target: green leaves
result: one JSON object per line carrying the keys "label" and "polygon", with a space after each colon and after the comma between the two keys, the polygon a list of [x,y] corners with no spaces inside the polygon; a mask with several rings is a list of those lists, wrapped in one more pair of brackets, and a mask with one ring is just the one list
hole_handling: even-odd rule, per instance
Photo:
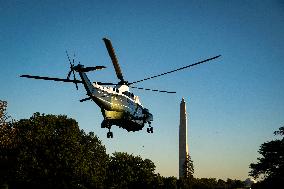
{"label": "green leaves", "polygon": [[279,130],[274,132],[275,135],[279,135],[283,136],[284,134],[284,127],[280,127]]}
{"label": "green leaves", "polygon": [[[284,180],[284,176],[283,178],[284,172],[284,137],[282,137],[282,139],[275,140],[268,142],[263,143],[260,147],[259,152],[261,156],[258,160],[257,163],[254,163],[250,164],[250,166],[251,170],[249,174],[255,178],[263,177],[264,179],[268,181],[272,184],[275,182],[283,182]],[[275,135],[279,135],[283,136],[284,127],[280,127],[279,130],[274,132]]]}
{"label": "green leaves", "polygon": [[193,178],[194,169],[193,162],[191,159],[192,158],[188,155],[190,154],[187,154],[186,157],[183,167],[184,170],[183,171],[184,175],[182,176],[187,179],[192,178]]}
{"label": "green leaves", "polygon": [[[20,185],[24,183],[28,186],[37,188],[70,188],[87,187],[101,188],[103,187],[106,171],[106,166],[108,159],[105,148],[97,137],[93,133],[87,134],[80,130],[76,121],[63,115],[47,115],[36,113],[31,118],[20,120],[14,123],[12,128],[15,132],[12,138],[14,146],[10,148],[11,150],[4,152],[9,160],[13,160],[13,166],[9,166],[9,170],[12,174],[6,179],[13,185]],[[9,155],[12,151],[17,158],[15,159]],[[1,131],[6,132],[6,131],[1,128]]]}
{"label": "green leaves", "polygon": [[[216,179],[196,179],[192,177],[193,171],[193,163],[188,155],[185,164],[185,168],[187,171],[187,180],[179,180],[175,177],[163,177],[155,173],[155,164],[150,160],[122,152],[116,152],[109,156],[106,153],[105,147],[93,132],[87,133],[79,129],[78,123],[74,120],[64,115],[49,115],[41,114],[37,112],[32,115],[29,119],[24,119],[8,124],[2,124],[0,127],[0,184],[8,184],[9,188],[41,188],[45,189],[54,188],[66,189],[79,188],[83,189],[92,188],[175,188],[181,187],[188,188],[210,188],[218,186],[220,188],[237,188],[236,182],[217,182]],[[275,151],[275,143],[271,146],[265,144],[259,151],[267,153],[266,148],[269,148],[271,152]],[[3,114],[7,109],[3,109]]]}
{"label": "green leaves", "polygon": [[145,159],[143,160],[140,156],[136,156],[121,152],[115,152],[110,158],[110,160],[108,168],[107,179],[108,187],[121,188],[132,188],[136,186],[142,186],[146,187],[149,186],[154,179],[155,177],[154,170],[155,172],[155,167],[154,163],[150,160],[149,159]]}
{"label": "green leaves", "polygon": [[110,158],[106,153],[106,149],[96,135],[92,132],[87,134],[82,130],[80,130],[78,124],[75,120],[63,115],[49,115],[41,114],[37,112],[32,115],[29,119],[22,119],[12,124],[9,128],[0,127],[0,133],[4,133],[0,137],[0,142],[8,138],[10,142],[5,145],[1,143],[1,156],[6,157],[7,161],[1,160],[0,164],[1,168],[0,176],[3,180],[0,183],[8,183],[10,188],[17,188],[21,186],[25,186],[35,188],[95,188],[114,187],[119,188],[141,186],[149,186],[157,176],[154,174],[155,168],[154,163],[148,159],[143,159],[139,156],[130,155],[126,153],[115,152]]}

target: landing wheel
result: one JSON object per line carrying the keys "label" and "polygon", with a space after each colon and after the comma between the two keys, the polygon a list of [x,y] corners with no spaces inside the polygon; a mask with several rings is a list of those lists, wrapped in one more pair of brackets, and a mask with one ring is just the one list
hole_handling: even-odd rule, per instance
{"label": "landing wheel", "polygon": [[113,138],[113,134],[110,130],[107,134],[107,138]]}
{"label": "landing wheel", "polygon": [[147,128],[147,132],[149,133],[153,133],[153,127],[149,126],[151,127]]}

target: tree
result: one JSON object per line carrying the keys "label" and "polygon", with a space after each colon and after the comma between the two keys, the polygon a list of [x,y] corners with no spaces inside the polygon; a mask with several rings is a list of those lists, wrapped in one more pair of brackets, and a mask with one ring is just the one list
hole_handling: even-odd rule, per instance
{"label": "tree", "polygon": [[284,127],[280,127],[279,130],[274,132],[275,135],[279,135],[283,137],[282,138],[263,143],[260,147],[259,151],[258,152],[263,156],[259,158],[257,158],[258,162],[250,164],[250,166],[251,170],[249,174],[255,178],[263,178],[263,182],[262,183],[263,187],[268,187],[272,188],[276,186],[281,183],[283,184],[284,182],[284,131]]}
{"label": "tree", "polygon": [[6,111],[7,109],[7,101],[0,100],[0,126],[2,126],[7,123],[7,121],[10,117],[10,115],[9,117]]}
{"label": "tree", "polygon": [[[5,152],[7,155],[7,159],[11,159],[14,165],[10,169],[11,175],[7,179],[10,188],[16,188],[25,186],[31,188],[103,188],[108,158],[105,148],[97,137],[92,133],[87,134],[80,130],[76,121],[63,115],[47,115],[36,113],[31,118],[19,120],[11,125],[14,130],[13,145],[10,151]],[[8,156],[13,152],[13,156]],[[12,157],[18,157],[15,159]]]}
{"label": "tree", "polygon": [[194,171],[193,162],[191,159],[190,155],[188,154],[187,153],[186,157],[183,167],[183,175],[181,179],[179,180],[179,184],[180,188],[189,189],[191,189],[193,184],[193,175]]}
{"label": "tree", "polygon": [[176,177],[170,176],[172,177],[163,177],[163,188],[170,189],[176,189],[178,184],[178,179]]}
{"label": "tree", "polygon": [[280,127],[279,130],[274,132],[274,135],[279,135],[283,136],[284,134],[284,127]]}
{"label": "tree", "polygon": [[219,189],[223,188],[226,188],[226,181],[222,180],[223,179],[218,179],[217,183],[217,187],[215,188],[221,188]]}
{"label": "tree", "polygon": [[11,116],[8,115],[7,111],[7,107],[8,103],[5,101],[0,100],[0,185],[3,184],[7,184],[7,180],[11,175],[11,167],[14,167],[15,154],[14,147],[15,149],[15,137],[14,139],[15,134],[15,130],[12,126],[12,121]]}
{"label": "tree", "polygon": [[201,189],[229,189],[244,188],[244,182],[243,182],[239,180],[233,180],[228,178],[227,181],[222,180],[222,179],[210,178],[194,178],[193,180],[193,184],[192,188]]}
{"label": "tree", "polygon": [[226,187],[230,189],[241,188],[245,187],[244,186],[244,182],[239,180],[233,180],[228,178],[226,182]]}
{"label": "tree", "polygon": [[115,152],[110,158],[109,166],[108,167],[106,184],[109,189],[110,187],[117,188],[149,188],[154,180],[155,176],[154,172],[155,170],[155,165],[151,160],[147,159],[143,159],[139,156],[134,156],[134,155],[121,152]]}
{"label": "tree", "polygon": [[205,189],[210,189],[214,188],[218,185],[217,182],[216,178],[201,178],[197,179],[194,179],[194,187],[192,188]]}
{"label": "tree", "polygon": [[187,179],[193,178],[194,169],[193,162],[191,159],[191,157],[188,153],[186,156],[186,157],[183,168],[184,168],[184,173],[183,177]]}

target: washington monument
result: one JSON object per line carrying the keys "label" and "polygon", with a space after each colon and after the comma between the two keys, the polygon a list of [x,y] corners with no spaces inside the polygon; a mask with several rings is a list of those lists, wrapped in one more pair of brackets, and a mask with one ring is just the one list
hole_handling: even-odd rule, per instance
{"label": "washington monument", "polygon": [[187,134],[187,119],[186,108],[186,104],[184,98],[182,98],[182,100],[180,104],[180,117],[179,134],[179,178],[183,177],[184,173],[184,165],[186,158],[187,154],[188,156],[188,151]]}

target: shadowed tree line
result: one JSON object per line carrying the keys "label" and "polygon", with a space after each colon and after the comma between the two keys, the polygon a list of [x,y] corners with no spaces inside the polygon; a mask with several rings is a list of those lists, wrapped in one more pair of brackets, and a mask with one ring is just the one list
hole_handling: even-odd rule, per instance
{"label": "shadowed tree line", "polygon": [[79,129],[78,123],[74,120],[64,115],[48,115],[37,113],[33,114],[30,118],[16,121],[11,119],[7,114],[7,102],[0,100],[0,188],[41,188],[46,189],[53,188],[70,189],[74,188],[78,189],[105,188],[166,188],[170,189],[183,188],[198,188],[202,189],[213,188],[237,188],[243,186],[242,181],[228,179],[227,181],[203,178],[199,179],[193,177],[193,163],[188,155],[186,159],[184,167],[185,171],[183,178],[179,180],[175,177],[165,177],[161,176],[155,172],[155,164],[150,160],[122,152],[116,152],[110,155],[107,154],[105,147],[95,134],[91,132],[87,133]]}
{"label": "shadowed tree line", "polygon": [[282,188],[284,185],[284,127],[280,127],[279,130],[274,132],[274,135],[279,136],[280,136],[280,139],[277,139],[261,144],[259,151],[258,151],[261,156],[262,157],[257,158],[257,163],[254,163],[250,164],[251,172],[250,170],[250,175],[254,177],[255,178],[260,178],[261,180],[262,181],[255,183],[257,184],[252,185],[252,188],[259,189]]}

